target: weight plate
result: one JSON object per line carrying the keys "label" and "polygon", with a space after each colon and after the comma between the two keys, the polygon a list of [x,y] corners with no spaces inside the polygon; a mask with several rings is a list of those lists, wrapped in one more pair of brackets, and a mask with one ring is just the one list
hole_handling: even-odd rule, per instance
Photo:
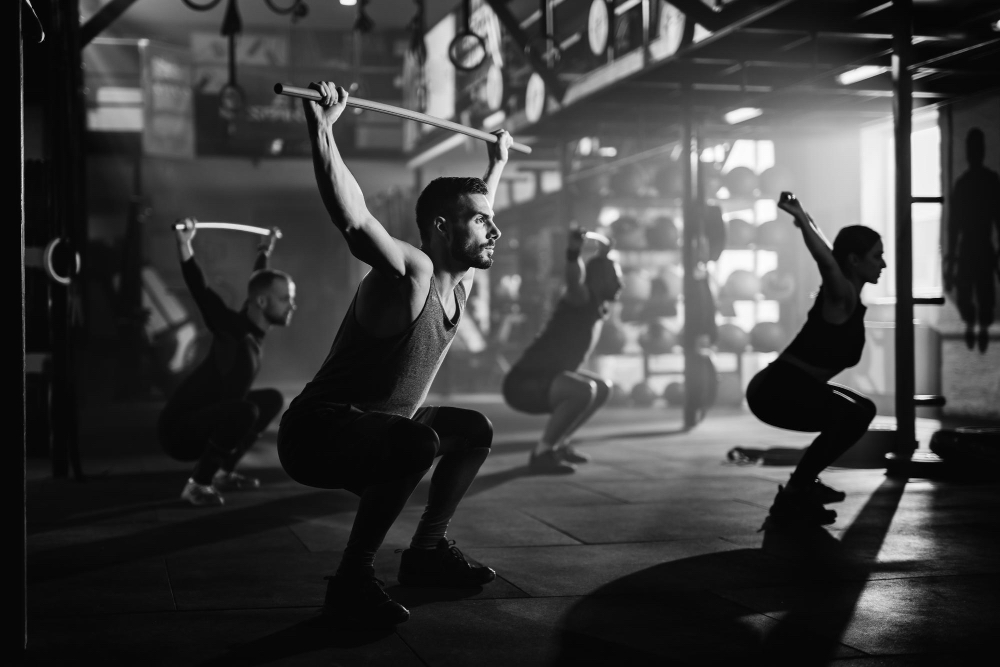
{"label": "weight plate", "polygon": [[541,117],[544,111],[545,103],[545,83],[541,76],[537,73],[533,73],[529,79],[526,90],[525,97],[525,114],[528,121],[533,123],[538,121]]}
{"label": "weight plate", "polygon": [[660,7],[658,34],[662,47],[662,55],[667,56],[674,54],[680,45],[684,30],[685,14],[668,2],[662,1]]}
{"label": "weight plate", "polygon": [[588,39],[591,52],[595,55],[601,55],[605,53],[607,49],[609,34],[609,13],[605,0],[593,0],[589,10],[588,23]]}
{"label": "weight plate", "polygon": [[503,94],[504,90],[503,77],[501,69],[495,65],[491,65],[487,71],[485,89],[485,100],[489,109],[493,111],[499,110],[503,103]]}

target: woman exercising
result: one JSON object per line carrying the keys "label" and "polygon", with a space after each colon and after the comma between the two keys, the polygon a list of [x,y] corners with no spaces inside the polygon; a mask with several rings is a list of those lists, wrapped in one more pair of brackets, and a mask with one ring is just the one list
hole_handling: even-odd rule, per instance
{"label": "woman exercising", "polygon": [[[503,385],[503,397],[512,408],[526,413],[551,415],[541,438],[528,459],[530,468],[538,472],[562,474],[575,472],[575,464],[588,462],[590,457],[575,450],[568,442],[569,437],[609,399],[612,385],[601,377],[579,369],[597,342],[611,301],[617,300],[622,288],[621,268],[607,256],[611,249],[611,242],[599,235],[575,229],[570,232],[565,273],[566,290],[545,327],[506,376]],[[600,245],[597,253],[584,264],[581,253],[586,237],[597,240]]]}
{"label": "woman exercising", "polygon": [[865,342],[864,315],[866,310],[859,297],[865,283],[876,284],[884,267],[882,238],[872,229],[858,225],[844,227],[837,235],[832,247],[792,193],[782,192],[778,206],[791,215],[802,232],[806,246],[818,265],[823,281],[803,328],[777,359],[752,379],[746,393],[749,407],[758,418],[770,425],[795,431],[820,432],[807,449],[787,484],[780,488],[770,511],[770,518],[798,523],[828,525],[835,521],[837,512],[825,508],[824,504],[842,501],[846,495],[821,483],[817,475],[858,441],[876,415],[876,407],[870,399],[849,388],[828,381],[840,372],[859,363]]}

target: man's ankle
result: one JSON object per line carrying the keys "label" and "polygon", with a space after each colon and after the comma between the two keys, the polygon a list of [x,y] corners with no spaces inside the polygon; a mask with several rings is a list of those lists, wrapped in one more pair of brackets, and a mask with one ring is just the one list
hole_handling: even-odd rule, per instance
{"label": "man's ankle", "polygon": [[442,538],[443,537],[434,537],[430,538],[426,537],[418,537],[416,536],[411,539],[408,549],[425,550],[431,550],[436,549]]}

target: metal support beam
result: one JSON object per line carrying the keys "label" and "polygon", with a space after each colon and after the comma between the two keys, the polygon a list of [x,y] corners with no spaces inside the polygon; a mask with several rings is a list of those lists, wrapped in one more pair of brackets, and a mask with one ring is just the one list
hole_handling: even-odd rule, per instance
{"label": "metal support beam", "polygon": [[521,49],[532,68],[541,76],[546,85],[546,93],[561,102],[566,89],[566,84],[560,80],[557,72],[550,68],[542,56],[542,51],[532,44],[530,39],[521,28],[518,20],[510,11],[503,0],[485,0],[497,16],[501,23]]}
{"label": "metal support beam", "polygon": [[[823,40],[836,41],[890,41],[893,37],[892,33],[880,32],[863,32],[855,30],[824,30],[812,32],[799,28],[755,27],[742,28],[739,32],[749,35],[772,36],[796,36],[801,38],[800,44],[809,41],[814,37]],[[960,41],[969,39],[968,35],[961,33],[950,33],[948,34],[921,34],[915,38],[922,42]]]}
{"label": "metal support beam", "polygon": [[914,402],[915,386],[915,346],[913,320],[914,310],[912,284],[912,239],[911,144],[913,99],[912,94],[912,18],[913,0],[893,0],[893,33],[892,77],[895,96],[893,108],[895,164],[895,266],[896,292],[895,315],[895,407],[897,426],[895,449],[895,472],[899,473],[910,460],[917,444],[915,427],[916,411]]}
{"label": "metal support beam", "polygon": [[106,29],[126,11],[137,0],[110,0],[112,1],[105,5],[80,28],[80,47],[81,49],[91,42],[98,35]]}
{"label": "metal support beam", "polygon": [[695,358],[698,353],[696,346],[697,338],[692,315],[697,300],[694,273],[696,262],[695,253],[696,237],[695,168],[698,151],[693,145],[694,140],[693,115],[690,98],[690,91],[686,91],[682,114],[683,118],[682,149],[680,158],[683,176],[683,215],[682,238],[683,295],[685,312],[682,343],[684,352],[684,373],[686,390],[684,400],[684,429],[691,429],[698,423],[698,410],[696,393],[692,388],[703,385],[694,375],[701,369]]}

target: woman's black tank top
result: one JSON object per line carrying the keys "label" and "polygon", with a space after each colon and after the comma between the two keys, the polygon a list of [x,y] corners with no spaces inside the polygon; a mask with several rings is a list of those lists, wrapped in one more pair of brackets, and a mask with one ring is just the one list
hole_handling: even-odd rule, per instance
{"label": "woman's black tank top", "polygon": [[579,305],[572,304],[565,298],[560,298],[550,319],[542,331],[525,351],[519,361],[514,364],[514,369],[521,372],[551,374],[577,370],[593,349],[600,334],[604,316],[603,309],[591,302]]}
{"label": "woman's black tank top", "polygon": [[865,342],[864,317],[867,308],[859,302],[850,317],[842,324],[832,324],[824,320],[822,316],[824,293],[821,287],[803,327],[785,351],[804,362],[817,367],[838,372],[857,364],[860,360]]}

